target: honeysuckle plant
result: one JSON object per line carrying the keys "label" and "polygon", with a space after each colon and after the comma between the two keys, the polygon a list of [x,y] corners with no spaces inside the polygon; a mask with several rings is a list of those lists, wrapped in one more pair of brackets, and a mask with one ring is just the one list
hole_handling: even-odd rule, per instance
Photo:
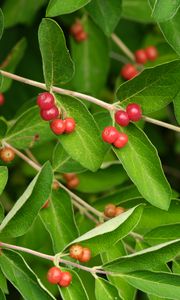
{"label": "honeysuckle plant", "polygon": [[0,300],[10,299],[43,300],[53,299],[74,300],[141,300],[180,299],[180,202],[179,198],[180,108],[180,39],[180,0],[143,0],[82,0],[18,1],[5,0],[1,2],[0,19],[0,224]]}

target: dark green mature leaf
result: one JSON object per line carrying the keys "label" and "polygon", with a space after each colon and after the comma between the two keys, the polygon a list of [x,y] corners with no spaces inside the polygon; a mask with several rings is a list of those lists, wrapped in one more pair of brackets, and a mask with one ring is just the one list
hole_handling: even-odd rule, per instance
{"label": "dark green mature leaf", "polygon": [[0,10],[0,40],[1,38],[3,33],[4,27],[4,16],[1,8]]}
{"label": "dark green mature leaf", "polygon": [[148,1],[140,0],[123,0],[122,5],[122,15],[124,18],[139,22],[146,23],[151,23],[154,21],[152,17],[151,16],[151,10],[148,4]]}
{"label": "dark green mature leaf", "polygon": [[128,136],[129,140],[125,148],[119,149],[114,149],[117,156],[121,161],[127,173],[131,179],[137,187],[139,191],[146,200],[152,204],[162,209],[167,210],[170,204],[171,196],[171,190],[163,172],[160,160],[157,154],[157,151],[150,141],[141,129],[132,124],[131,124],[126,128],[122,129]]}
{"label": "dark green mature leaf", "polygon": [[38,299],[45,300],[55,299],[52,294],[51,295],[49,291],[47,291],[40,281],[33,272],[32,270],[27,264],[21,255],[20,255],[15,252],[7,250],[3,250],[2,255],[0,255],[0,265],[2,269],[3,272],[10,282],[16,287],[23,297],[26,300]]}
{"label": "dark green mature leaf", "polygon": [[112,1],[106,0],[92,0],[86,7],[90,15],[96,24],[103,30],[105,34],[109,36],[113,32],[119,21],[121,16],[122,2],[121,0],[110,0]]}
{"label": "dark green mature leaf", "polygon": [[62,143],[57,143],[57,144],[54,149],[53,153],[52,162],[53,170],[56,172],[60,172],[64,173],[73,172],[77,173],[86,170],[85,168],[80,165],[77,161],[73,160],[69,154],[65,151],[61,144]]}
{"label": "dark green mature leaf", "polygon": [[139,205],[130,209],[122,214],[102,224],[86,233],[75,240],[74,240],[72,244],[76,243],[80,243],[83,245],[87,246],[92,250],[92,254],[93,256],[103,252],[110,248],[129,233],[129,232],[133,230],[138,223],[141,217],[143,209],[143,205]]}
{"label": "dark green mature leaf", "polygon": [[89,19],[86,17],[81,21],[85,31],[88,35],[87,39],[82,43],[78,43],[72,38],[70,39],[72,52],[72,57],[75,64],[75,75],[72,81],[74,88],[80,92],[86,93],[92,95],[99,95],[99,93],[104,86],[106,81],[108,72],[109,64],[109,56],[108,41],[106,37],[100,29]]}
{"label": "dark green mature leaf", "polygon": [[4,293],[8,293],[7,281],[0,267],[0,291],[1,289]]}
{"label": "dark green mature leaf", "polygon": [[[27,42],[25,38],[22,38],[12,49],[4,61],[2,62],[1,69],[12,73],[14,72],[17,66],[21,60],[24,54],[27,44]],[[7,91],[9,88],[12,82],[12,79],[5,77],[3,77],[2,85],[1,86],[0,91],[3,92]]]}
{"label": "dark green mature leaf", "polygon": [[173,103],[174,105],[174,110],[177,122],[180,124],[180,92],[179,92],[174,99]]}
{"label": "dark green mature leaf", "polygon": [[[54,135],[52,133],[49,127],[49,123],[42,120],[39,114],[39,109],[37,106],[29,109],[22,114],[9,129],[7,133],[6,140],[7,141],[12,145],[17,148],[23,149],[33,145],[34,143],[38,145],[39,143],[47,141],[53,138]],[[35,136],[37,136],[38,134],[38,139],[39,140],[35,141]]]}
{"label": "dark green mature leaf", "polygon": [[13,207],[7,215],[0,226],[1,236],[15,237],[23,235],[31,226],[33,222],[37,216],[39,211],[48,198],[51,191],[52,181],[53,176],[51,167],[48,161],[42,168],[41,170],[29,185],[23,194],[17,201]]}
{"label": "dark green mature leaf", "polygon": [[74,73],[74,66],[67,48],[65,38],[62,30],[58,24],[53,20],[44,18],[41,23],[39,28],[38,35],[40,49],[42,57],[43,65],[43,71],[46,85],[47,89],[51,89],[52,85],[58,86],[71,80]]}
{"label": "dark green mature leaf", "polygon": [[180,6],[180,4],[179,0],[173,0],[175,1],[170,0],[166,0],[164,3],[164,0],[157,0],[154,2],[154,6],[152,8],[152,17],[158,22],[162,22],[170,19],[174,17],[174,16],[177,12]]}
{"label": "dark green mature leaf", "polygon": [[52,193],[50,203],[48,208],[44,209],[42,209],[40,215],[43,221],[44,225],[48,231],[51,237],[53,244],[53,246],[55,253],[61,252],[65,247],[68,244],[77,237],[79,236],[78,231],[75,223],[72,206],[71,200],[69,196],[66,192],[62,190],[58,190],[58,191]]}
{"label": "dark green mature leaf", "polygon": [[147,293],[155,295],[162,297],[179,300],[180,298],[180,285],[179,287],[180,276],[178,275],[174,275],[169,273],[159,272],[160,273],[145,271],[136,271],[138,272],[133,272],[125,275],[124,277],[127,281],[128,283],[141,290]]}
{"label": "dark green mature leaf", "polygon": [[150,231],[144,236],[145,241],[149,244],[152,245],[160,244],[161,243],[178,239],[180,239],[180,224],[170,224],[172,225],[167,225],[161,226]]}
{"label": "dark green mature leaf", "polygon": [[176,60],[171,62],[160,65],[153,68],[147,68],[140,74],[132,80],[128,81],[121,85],[117,91],[117,97],[121,102],[121,104],[126,106],[128,103],[133,102],[139,103],[142,107],[144,114],[159,110],[164,107],[169,103],[175,98],[179,91],[180,67],[180,60]]}
{"label": "dark green mature leaf", "polygon": [[0,194],[3,192],[4,188],[6,185],[8,178],[8,168],[4,166],[0,166]]}
{"label": "dark green mature leaf", "polygon": [[84,104],[79,100],[75,98],[69,96],[65,96],[55,95],[58,101],[60,106],[64,108],[68,116],[70,116],[74,118],[76,122],[76,128],[74,132],[69,135],[63,135],[59,137],[59,141],[60,140],[65,150],[73,159],[77,161],[83,166],[88,169],[92,171],[96,171],[100,166],[103,160],[105,154],[104,150],[104,143],[103,143],[96,123]]}
{"label": "dark green mature leaf", "polygon": [[[0,117],[0,139],[4,137],[7,131],[7,126],[8,128],[7,121],[2,117]],[[0,77],[0,85],[1,87],[2,78],[1,74]]]}
{"label": "dark green mature leaf", "polygon": [[157,266],[160,266],[170,261],[171,260],[180,253],[180,239],[160,244],[146,249],[142,250],[130,255],[122,257],[111,262],[103,266],[105,270],[110,270],[116,273],[121,273],[119,272],[126,273],[141,270],[156,270]]}
{"label": "dark green mature leaf", "polygon": [[[76,300],[74,299],[81,300],[90,300],[87,294],[83,284],[77,272],[71,270],[72,278],[72,283],[66,288],[60,288],[59,286],[59,290],[63,300]],[[69,271],[69,269],[64,269],[64,268],[61,270],[65,271]]]}
{"label": "dark green mature leaf", "polygon": [[48,7],[47,6],[46,16],[51,17],[57,16],[59,15],[68,14],[79,9],[80,8],[84,6],[89,2],[92,0],[67,0],[69,1],[50,0]]}
{"label": "dark green mature leaf", "polygon": [[98,276],[95,280],[95,291],[96,299],[98,300],[102,300],[102,299],[106,300],[115,299],[120,300],[123,299],[119,297],[118,292],[115,286],[114,286],[106,280],[102,279],[104,278],[98,278]]}
{"label": "dark green mature leaf", "polygon": [[32,1],[20,0],[15,0],[17,1],[11,0],[6,0],[4,3],[3,7],[2,7],[5,19],[5,27],[8,28],[13,26],[19,23],[24,24],[30,25],[32,22],[38,10],[45,4],[46,4],[47,0],[36,0],[36,3]]}

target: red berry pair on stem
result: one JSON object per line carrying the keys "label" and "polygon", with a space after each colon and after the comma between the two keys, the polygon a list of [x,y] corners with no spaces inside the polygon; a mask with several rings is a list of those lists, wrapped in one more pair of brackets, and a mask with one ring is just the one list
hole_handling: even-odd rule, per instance
{"label": "red berry pair on stem", "polygon": [[153,46],[150,46],[145,49],[140,49],[135,52],[135,58],[137,63],[141,64],[145,64],[148,60],[152,61],[156,60],[156,59],[158,55],[157,48]]}
{"label": "red berry pair on stem", "polygon": [[65,120],[60,119],[60,112],[58,107],[56,106],[54,97],[51,93],[47,92],[46,92],[39,94],[37,100],[37,104],[40,108],[40,114],[42,119],[46,121],[51,121],[50,126],[51,130],[57,135],[60,135],[64,133],[70,133],[74,131],[76,126],[75,121],[73,118],[69,118],[63,119]]}
{"label": "red berry pair on stem", "polygon": [[80,261],[81,262],[88,262],[91,258],[91,251],[90,249],[86,247],[82,247],[81,245],[77,244],[76,245],[72,245],[70,248],[70,255],[69,253],[70,257],[71,257],[75,259]]}
{"label": "red berry pair on stem", "polygon": [[111,203],[107,205],[104,210],[104,214],[106,217],[111,218],[115,217],[123,213],[126,210],[122,207],[118,207],[120,206],[116,207],[113,203],[112,205]]}
{"label": "red berry pair on stem", "polygon": [[66,180],[66,184],[69,189],[73,189],[77,187],[79,184],[79,179],[75,173],[65,173],[67,174],[63,174],[63,178]]}
{"label": "red berry pair on stem", "polygon": [[51,268],[50,268],[47,274],[47,280],[52,284],[57,284],[62,287],[68,287],[70,284],[72,280],[72,276],[71,273],[66,271],[66,272],[61,271],[61,269],[57,267],[53,267]]}
{"label": "red berry pair on stem", "polygon": [[77,42],[81,42],[87,39],[87,33],[85,32],[83,27],[80,21],[78,20],[71,26],[70,31],[71,34]]}

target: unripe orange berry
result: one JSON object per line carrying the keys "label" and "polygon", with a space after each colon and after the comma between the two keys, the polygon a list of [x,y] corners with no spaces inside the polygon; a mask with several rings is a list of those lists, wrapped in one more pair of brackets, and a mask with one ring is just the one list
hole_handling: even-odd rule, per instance
{"label": "unripe orange berry", "polygon": [[81,245],[75,244],[77,245],[73,245],[71,246],[69,252],[70,250],[70,256],[75,259],[79,260],[79,256],[80,258],[83,252],[83,247]]}
{"label": "unripe orange berry", "polygon": [[122,207],[118,207],[120,206],[116,207],[115,212],[115,216],[117,216],[123,213],[124,211],[125,213],[125,209]]}
{"label": "unripe orange berry", "polygon": [[79,261],[82,262],[88,262],[91,258],[91,250],[88,248],[83,248],[83,250],[82,254],[79,258]]}
{"label": "unripe orange berry", "polygon": [[67,186],[69,189],[73,189],[77,187],[79,184],[79,180],[77,176],[75,177],[69,181],[67,182]]}
{"label": "unripe orange berry", "polygon": [[106,205],[106,206],[104,210],[104,215],[109,218],[111,218],[115,216],[116,210],[116,206],[113,204],[110,204]]}
{"label": "unripe orange berry", "polygon": [[1,150],[0,155],[1,160],[2,160],[7,163],[13,161],[15,157],[15,153],[12,149],[8,147],[5,147]]}

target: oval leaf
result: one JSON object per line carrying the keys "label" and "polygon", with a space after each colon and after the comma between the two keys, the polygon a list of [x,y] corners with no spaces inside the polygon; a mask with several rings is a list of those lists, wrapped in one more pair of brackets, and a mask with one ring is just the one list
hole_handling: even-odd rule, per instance
{"label": "oval leaf", "polygon": [[117,289],[111,284],[106,280],[105,280],[102,278],[96,278],[95,283],[95,291],[96,299],[99,300],[108,300],[112,299],[121,300],[121,298],[119,297]]}
{"label": "oval leaf", "polygon": [[148,244],[153,245],[159,244],[167,241],[171,241],[173,240],[180,239],[180,224],[170,224],[172,225],[168,225],[160,226],[150,231],[144,236],[144,239]]}
{"label": "oval leaf", "polygon": [[174,17],[174,16],[177,12],[180,6],[180,4],[179,0],[166,0],[164,3],[164,0],[156,0],[152,9],[152,17],[158,22],[162,22],[170,19]]}
{"label": "oval leaf", "polygon": [[0,194],[2,193],[6,185],[8,178],[8,168],[4,166],[0,166],[0,179],[1,177],[0,184]]}
{"label": "oval leaf", "polygon": [[43,71],[46,85],[47,89],[51,89],[52,85],[58,86],[69,81],[72,77],[74,72],[74,66],[67,48],[65,38],[62,30],[58,24],[54,20],[48,19],[43,19],[40,25],[38,33],[39,44],[42,57],[43,65]]}
{"label": "oval leaf", "polygon": [[51,17],[52,17],[64,14],[68,14],[79,9],[80,8],[84,6],[89,2],[92,0],[70,0],[66,1],[60,0],[50,0],[48,7],[47,6],[46,16]]}

